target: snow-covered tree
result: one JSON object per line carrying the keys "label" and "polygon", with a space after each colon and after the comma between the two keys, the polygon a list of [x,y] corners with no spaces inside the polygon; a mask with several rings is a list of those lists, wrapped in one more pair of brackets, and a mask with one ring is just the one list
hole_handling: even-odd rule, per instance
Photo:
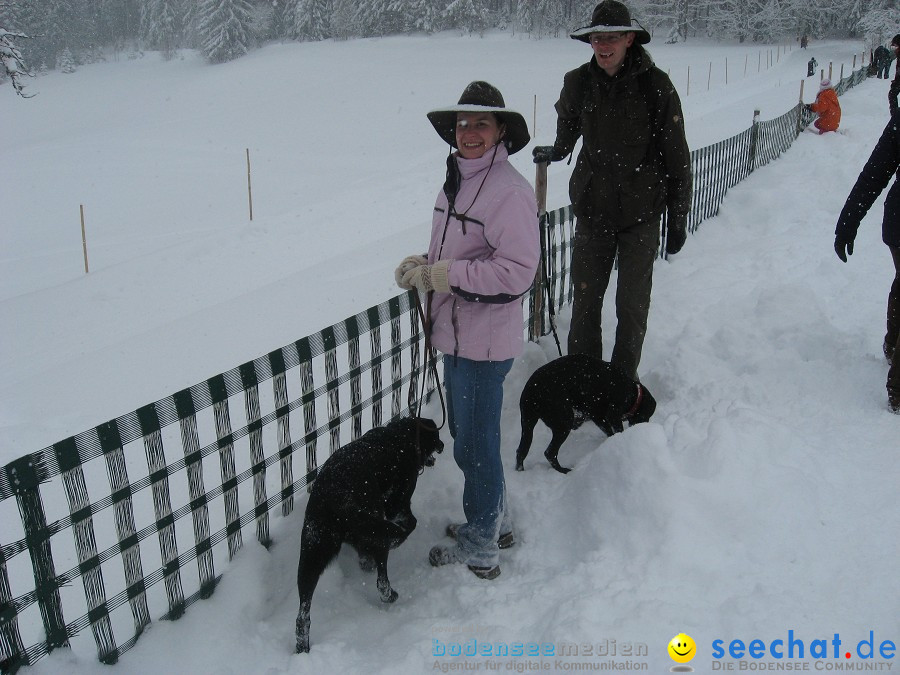
{"label": "snow-covered tree", "polygon": [[516,30],[527,33],[532,33],[534,28],[535,16],[535,0],[518,0],[516,10],[515,22],[514,23]]}
{"label": "snow-covered tree", "polygon": [[72,53],[68,47],[65,47],[59,54],[57,61],[57,69],[64,73],[69,74],[74,73],[76,69],[76,64]]}
{"label": "snow-covered tree", "polygon": [[21,52],[16,43],[17,40],[29,39],[26,34],[18,32],[11,32],[0,26],[0,60],[3,64],[5,76],[9,77],[16,93],[25,98],[31,97],[24,93],[24,84],[21,78],[33,76],[26,64]]}
{"label": "snow-covered tree", "polygon": [[869,46],[873,48],[879,45],[887,45],[896,33],[900,32],[900,9],[891,2],[892,6],[872,8],[864,12],[857,23],[857,31],[866,41]]}
{"label": "snow-covered tree", "polygon": [[488,26],[488,13],[480,0],[452,0],[444,11],[444,18],[448,26],[461,29],[470,34],[477,33],[482,35]]}
{"label": "snow-covered tree", "polygon": [[[319,41],[334,36],[345,36],[335,24],[344,21],[343,12],[341,19],[337,20],[338,4],[337,0],[333,6],[331,0],[287,0],[283,11],[284,35],[294,39]],[[358,2],[345,4],[344,10],[347,14],[346,20],[350,20],[359,7]]]}
{"label": "snow-covered tree", "polygon": [[165,59],[171,59],[178,47],[182,25],[183,11],[180,0],[144,0],[141,13],[141,37],[149,48],[161,51]]}
{"label": "snow-covered tree", "polygon": [[247,53],[254,42],[252,31],[252,7],[247,0],[202,0],[198,9],[198,32],[203,53],[210,62],[219,63],[235,59]]}

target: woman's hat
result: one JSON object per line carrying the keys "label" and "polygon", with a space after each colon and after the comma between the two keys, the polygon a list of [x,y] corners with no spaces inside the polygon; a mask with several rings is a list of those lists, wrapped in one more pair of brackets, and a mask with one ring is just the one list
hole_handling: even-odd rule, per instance
{"label": "woman's hat", "polygon": [[591,19],[590,25],[578,29],[570,34],[571,38],[589,43],[591,33],[616,32],[634,32],[637,44],[646,44],[650,42],[652,36],[636,21],[632,20],[628,8],[622,3],[615,0],[605,0],[595,7]]}
{"label": "woman's hat", "polygon": [[499,122],[506,126],[505,134],[502,139],[510,155],[519,151],[529,143],[530,137],[525,119],[520,113],[506,108],[501,92],[495,87],[485,81],[475,81],[466,86],[460,97],[457,105],[427,112],[428,118],[441,138],[456,149],[456,133],[457,113],[463,112],[470,113],[489,112],[495,114]]}
{"label": "woman's hat", "polygon": [[830,79],[826,77],[820,81],[820,91],[827,89],[832,88],[832,83]]}

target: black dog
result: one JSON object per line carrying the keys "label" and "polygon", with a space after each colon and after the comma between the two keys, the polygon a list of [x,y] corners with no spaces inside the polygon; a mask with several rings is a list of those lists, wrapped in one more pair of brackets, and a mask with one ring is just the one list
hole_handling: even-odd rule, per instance
{"label": "black dog", "polygon": [[321,574],[338,553],[343,543],[352,545],[359,554],[361,567],[366,570],[377,568],[377,586],[383,602],[394,602],[398,596],[392,588],[387,575],[388,551],[404,542],[418,524],[409,507],[419,473],[435,462],[434,453],[444,449],[436,427],[432,420],[421,418],[402,418],[371,430],[358,439],[337,450],[322,466],[313,484],[305,513],[297,578],[300,603],[296,626],[296,651],[309,652],[310,610],[311,599]]}
{"label": "black dog", "polygon": [[537,369],[527,381],[520,398],[522,436],[516,455],[516,470],[524,471],[524,461],[529,452],[536,423],[540,419],[552,430],[552,438],[544,454],[553,468],[562,473],[568,473],[570,469],[562,467],[557,460],[559,450],[571,431],[577,428],[587,419],[591,420],[608,436],[623,431],[623,422],[628,421],[630,425],[648,421],[656,409],[656,401],[646,388],[609,363],[588,355],[574,354],[561,357]]}

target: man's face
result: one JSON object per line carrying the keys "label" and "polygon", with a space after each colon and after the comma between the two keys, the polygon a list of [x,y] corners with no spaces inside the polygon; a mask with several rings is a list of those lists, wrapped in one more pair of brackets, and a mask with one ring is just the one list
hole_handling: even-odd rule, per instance
{"label": "man's face", "polygon": [[623,65],[627,49],[633,44],[635,32],[607,32],[605,33],[591,33],[590,38],[590,43],[593,49],[597,65],[610,76],[614,76]]}

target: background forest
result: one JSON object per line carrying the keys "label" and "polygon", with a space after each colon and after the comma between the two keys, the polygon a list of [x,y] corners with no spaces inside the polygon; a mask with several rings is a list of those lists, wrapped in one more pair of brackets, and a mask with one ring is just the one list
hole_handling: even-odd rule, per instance
{"label": "background forest", "polygon": [[[557,36],[586,23],[597,0],[0,0],[0,53],[7,67],[0,77],[56,69],[71,73],[78,65],[110,58],[138,58],[144,49],[161,51],[166,58],[173,58],[181,48],[199,49],[213,63],[232,60],[267,42],[291,40],[304,41],[353,38],[453,30],[470,35],[498,29],[535,38]],[[632,15],[660,41],[681,42],[697,37],[755,42],[796,41],[803,34],[813,38],[863,38],[871,47],[888,42],[900,25],[900,0],[629,0]]]}

